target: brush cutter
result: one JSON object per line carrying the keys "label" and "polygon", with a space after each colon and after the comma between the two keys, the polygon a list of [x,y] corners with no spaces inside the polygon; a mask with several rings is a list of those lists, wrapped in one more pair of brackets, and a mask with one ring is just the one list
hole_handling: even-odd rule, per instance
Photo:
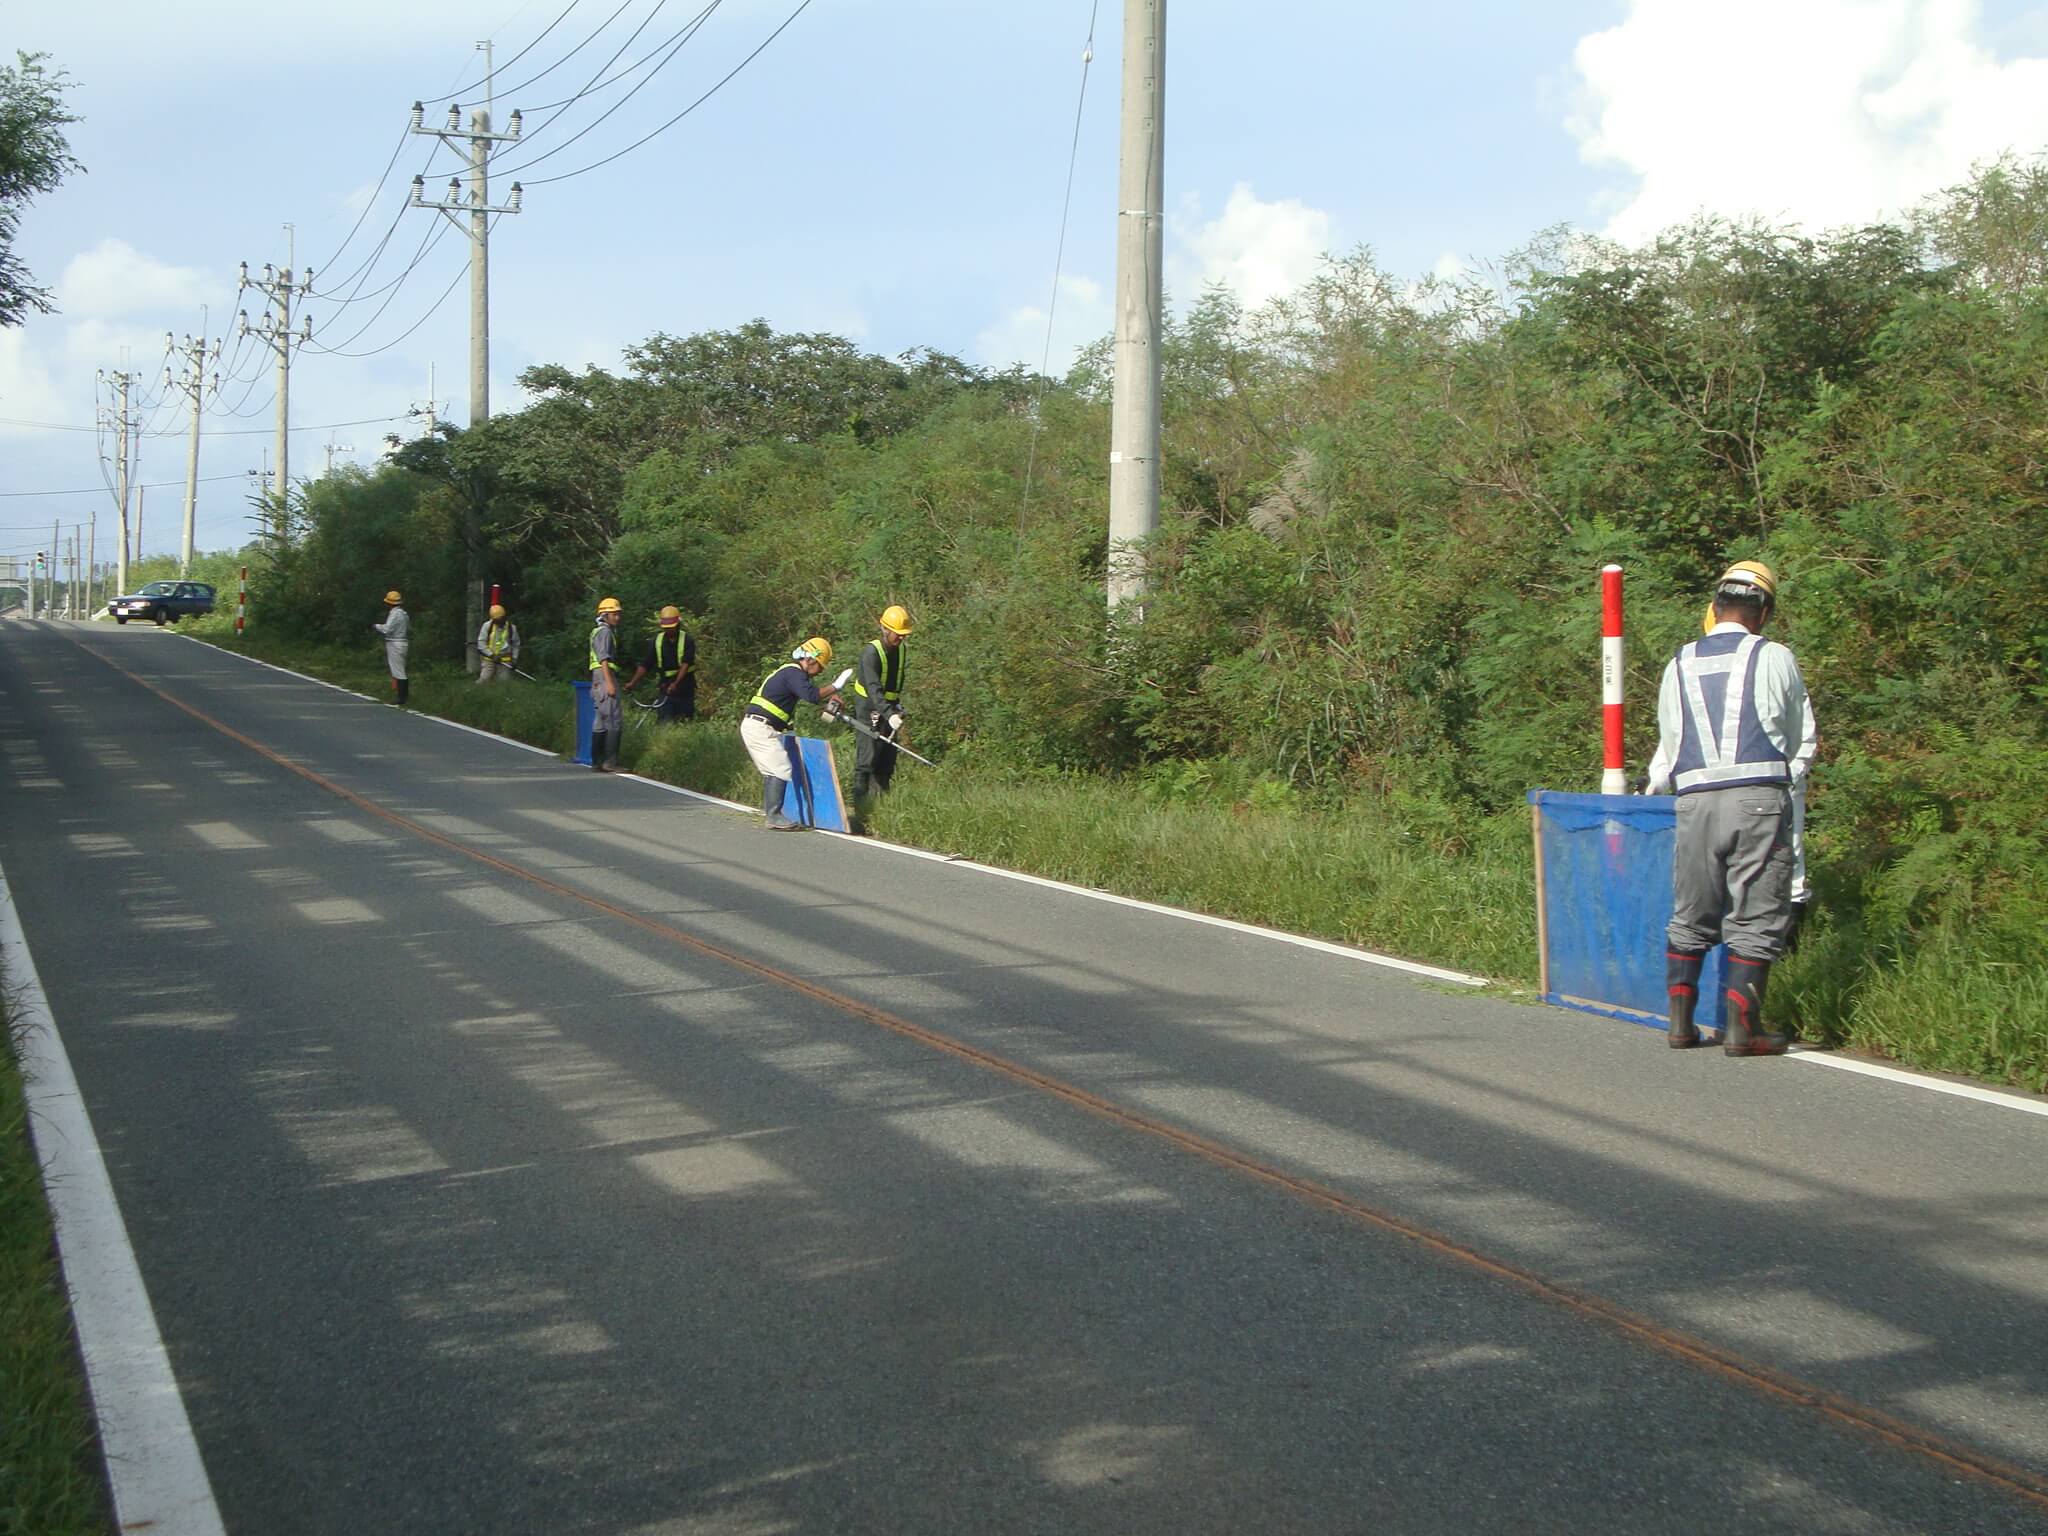
{"label": "brush cutter", "polygon": [[935,763],[896,741],[893,735],[878,732],[854,718],[850,712],[842,707],[826,711],[826,718],[835,720],[876,741],[890,746],[900,753],[928,766],[937,767]]}

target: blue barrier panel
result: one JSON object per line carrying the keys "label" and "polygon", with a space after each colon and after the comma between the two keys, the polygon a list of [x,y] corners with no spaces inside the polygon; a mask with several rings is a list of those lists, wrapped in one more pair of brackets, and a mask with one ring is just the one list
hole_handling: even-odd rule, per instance
{"label": "blue barrier panel", "polygon": [[850,831],[841,795],[829,741],[785,734],[782,739],[789,753],[794,772],[792,817],[807,826],[839,832]]}
{"label": "blue barrier panel", "polygon": [[573,681],[575,717],[575,744],[573,762],[585,766],[591,765],[591,739],[594,720],[594,708],[590,692],[591,685],[588,680]]}
{"label": "blue barrier panel", "polygon": [[[1666,1014],[1665,931],[1672,904],[1671,864],[1675,829],[1675,798],[1668,796],[1606,796],[1529,791],[1535,819],[1539,943],[1544,1001],[1662,1027]],[[1717,946],[1707,955],[1695,1021],[1703,1028],[1722,1028],[1723,949]]]}

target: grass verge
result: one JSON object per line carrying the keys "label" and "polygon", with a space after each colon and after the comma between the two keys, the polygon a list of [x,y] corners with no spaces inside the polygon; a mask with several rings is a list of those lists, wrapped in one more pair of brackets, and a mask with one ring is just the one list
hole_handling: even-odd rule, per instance
{"label": "grass verge", "polygon": [[[934,773],[911,764],[870,820],[870,830],[893,841],[1196,911],[1342,942],[1527,986],[1536,982],[1531,851],[1526,813],[1450,818],[1442,807],[1310,809],[1288,801],[1224,797],[1160,801],[1123,782],[1095,776]],[[1872,945],[1853,924],[1836,924],[1824,913],[1773,982],[1774,1005],[1811,1040],[1868,1051],[1910,1065],[2048,1092],[2048,967],[2011,964],[1950,938],[1901,954]],[[573,725],[568,684],[521,682],[483,689],[457,668],[418,668],[411,695],[416,708],[571,756]],[[628,729],[622,764],[649,777],[752,804],[759,785],[731,720],[717,719],[670,727]],[[380,652],[329,652],[234,634],[217,619],[191,627],[199,638],[379,697],[389,690]]]}
{"label": "grass verge", "polygon": [[5,1027],[6,1049],[0,1049],[0,1536],[102,1536],[112,1527],[110,1506],[101,1477],[98,1443],[38,1165],[30,1140],[16,1029],[4,996],[0,996],[0,1023]]}

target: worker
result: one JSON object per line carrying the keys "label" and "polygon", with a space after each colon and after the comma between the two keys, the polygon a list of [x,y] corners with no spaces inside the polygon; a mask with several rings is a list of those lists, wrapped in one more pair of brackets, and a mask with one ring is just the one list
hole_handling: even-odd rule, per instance
{"label": "worker", "polygon": [[656,678],[657,720],[661,722],[694,719],[696,682],[694,668],[696,653],[695,639],[684,630],[680,610],[672,604],[660,609],[655,633],[624,690],[629,694],[649,672]]}
{"label": "worker", "polygon": [[857,720],[874,734],[857,733],[853,793],[856,807],[864,812],[874,794],[888,791],[899,754],[892,740],[903,724],[902,704],[906,655],[903,642],[913,629],[911,617],[902,605],[891,605],[878,616],[879,638],[870,640],[860,653],[854,690],[858,700],[854,707]]}
{"label": "worker", "polygon": [[818,705],[835,718],[841,710],[838,691],[830,684],[820,686],[815,680],[830,663],[834,651],[828,639],[814,636],[792,651],[791,661],[770,674],[744,709],[740,736],[763,779],[763,811],[768,830],[790,830],[800,825],[782,811],[794,773],[784,738],[793,724],[796,707],[801,701]]}
{"label": "worker", "polygon": [[507,610],[501,604],[491,604],[487,619],[477,635],[476,646],[479,661],[478,682],[509,681],[517,662],[520,648],[519,631],[507,616]]}
{"label": "worker", "polygon": [[616,630],[623,612],[616,597],[604,597],[596,606],[596,622],[588,643],[588,665],[593,716],[590,757],[593,772],[616,771],[623,734],[623,720],[617,666]]}
{"label": "worker", "polygon": [[409,699],[409,683],[407,661],[409,646],[409,617],[402,605],[401,592],[395,588],[387,591],[383,599],[388,611],[383,622],[372,624],[371,628],[384,637],[387,666],[392,682],[393,698],[387,702],[397,707],[406,707]]}
{"label": "worker", "polygon": [[1765,1029],[1763,1009],[1770,968],[1784,953],[1792,932],[1793,798],[1810,771],[1817,744],[1812,707],[1792,651],[1760,635],[1775,609],[1777,578],[1766,565],[1746,560],[1729,567],[1715,584],[1712,629],[1680,649],[1664,670],[1658,701],[1659,745],[1649,768],[1648,791],[1677,794],[1672,916],[1667,929],[1668,1045],[1683,1049],[1701,1043],[1693,1018],[1705,952],[1718,941],[1728,945],[1724,1052],[1733,1056],[1779,1055],[1788,1050],[1790,1035]]}

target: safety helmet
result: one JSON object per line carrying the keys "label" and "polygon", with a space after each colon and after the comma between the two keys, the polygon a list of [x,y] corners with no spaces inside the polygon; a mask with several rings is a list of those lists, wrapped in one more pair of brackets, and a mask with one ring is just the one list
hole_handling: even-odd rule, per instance
{"label": "safety helmet", "polygon": [[599,601],[596,607],[596,612],[600,617],[610,614],[618,614],[622,612],[622,607],[618,599],[614,597],[605,597]]}
{"label": "safety helmet", "polygon": [[906,636],[912,632],[913,624],[907,609],[900,605],[891,605],[880,614],[879,623],[881,628],[898,636]]}
{"label": "safety helmet", "polygon": [[833,648],[828,639],[821,637],[813,637],[795,649],[792,654],[792,660],[815,659],[822,666],[829,666],[833,655]]}
{"label": "safety helmet", "polygon": [[1777,581],[1775,575],[1769,567],[1757,561],[1741,561],[1729,567],[1716,582],[1716,595],[1743,596],[1754,595],[1762,598],[1766,611],[1774,606]]}
{"label": "safety helmet", "polygon": [[666,605],[660,610],[658,618],[660,627],[665,628],[674,628],[679,626],[681,622],[681,612],[675,605]]}
{"label": "safety helmet", "polygon": [[402,602],[401,593],[396,589],[391,589],[384,595],[383,602],[390,605],[397,605]]}
{"label": "safety helmet", "polygon": [[1710,600],[1704,611],[1701,624],[1703,634],[1711,633],[1719,621],[1716,614],[1715,604]]}
{"label": "safety helmet", "polygon": [[503,620],[506,616],[506,610],[501,604],[492,604],[488,611],[488,616],[491,621]]}

